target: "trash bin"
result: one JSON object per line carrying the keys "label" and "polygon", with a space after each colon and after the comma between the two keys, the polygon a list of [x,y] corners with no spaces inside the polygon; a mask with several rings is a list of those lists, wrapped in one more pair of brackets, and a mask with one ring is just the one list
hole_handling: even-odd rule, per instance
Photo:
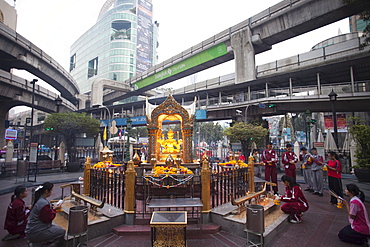
{"label": "trash bin", "polygon": [[88,221],[88,207],[86,206],[74,206],[76,207],[71,207],[69,211],[68,233],[70,235],[79,235],[87,231]]}
{"label": "trash bin", "polygon": [[264,225],[264,207],[260,205],[254,204],[249,204],[251,205],[247,205],[247,222],[246,226],[247,230],[254,233],[261,234],[263,233],[265,228]]}

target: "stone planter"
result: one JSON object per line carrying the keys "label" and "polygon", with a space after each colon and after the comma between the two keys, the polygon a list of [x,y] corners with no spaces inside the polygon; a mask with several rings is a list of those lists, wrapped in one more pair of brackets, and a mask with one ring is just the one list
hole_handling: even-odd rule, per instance
{"label": "stone planter", "polygon": [[370,169],[356,168],[355,167],[354,172],[359,182],[370,182]]}
{"label": "stone planter", "polygon": [[80,171],[80,162],[68,162],[66,168],[67,166],[67,172],[76,172]]}

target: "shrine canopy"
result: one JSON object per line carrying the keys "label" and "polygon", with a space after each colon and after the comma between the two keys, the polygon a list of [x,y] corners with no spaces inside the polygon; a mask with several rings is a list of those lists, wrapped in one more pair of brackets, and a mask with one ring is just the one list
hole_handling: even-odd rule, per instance
{"label": "shrine canopy", "polygon": [[[162,104],[158,105],[150,104],[147,97],[146,104],[146,113],[149,141],[149,151],[150,155],[155,155],[158,161],[163,160],[164,153],[162,153],[163,147],[159,144],[167,141],[161,138],[163,129],[162,128],[163,122],[166,121],[173,122],[178,121],[180,122],[181,134],[182,139],[178,138],[176,141],[169,138],[168,142],[171,142],[170,146],[172,147],[176,146],[176,152],[180,155],[183,162],[188,163],[193,162],[191,155],[193,130],[195,115],[196,97],[193,103],[187,106],[182,106],[175,100],[171,94],[170,94]],[[177,146],[181,146],[181,150],[177,149]]]}

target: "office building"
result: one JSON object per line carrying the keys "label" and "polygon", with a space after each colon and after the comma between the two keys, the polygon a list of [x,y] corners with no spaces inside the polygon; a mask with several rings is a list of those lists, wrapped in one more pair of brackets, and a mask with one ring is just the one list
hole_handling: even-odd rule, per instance
{"label": "office building", "polygon": [[102,78],[123,82],[136,74],[147,70],[157,62],[157,58],[156,49],[158,45],[158,23],[153,23],[152,16],[152,5],[151,0],[107,0],[101,10],[96,23],[88,30],[71,46],[70,57],[70,66],[69,70],[71,74],[77,82],[80,88],[81,94],[88,94],[91,90],[91,86],[95,79]]}

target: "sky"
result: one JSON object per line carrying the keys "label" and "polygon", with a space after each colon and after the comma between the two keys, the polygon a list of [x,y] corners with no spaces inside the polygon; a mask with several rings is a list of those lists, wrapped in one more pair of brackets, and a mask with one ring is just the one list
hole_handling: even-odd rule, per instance
{"label": "sky", "polygon": [[[189,0],[185,1],[173,0],[153,0],[153,21],[159,22],[159,46],[158,51],[159,63],[244,20],[281,1],[277,0],[250,1],[244,0],[217,1],[213,0]],[[52,57],[68,71],[71,45],[85,32],[95,24],[101,8],[107,0],[17,0],[15,6],[18,15],[17,32],[29,40]],[[338,35],[338,29],[343,33],[349,32],[348,18],[273,46],[271,51],[256,55],[256,65],[262,64],[309,51],[311,47],[323,40]],[[190,79],[184,79],[191,84],[194,80],[201,81],[234,72],[233,60],[224,65],[199,73]],[[14,0],[6,0],[10,5],[14,5]],[[32,75],[28,75],[25,79],[32,80]],[[174,89],[176,84],[171,84]]]}

